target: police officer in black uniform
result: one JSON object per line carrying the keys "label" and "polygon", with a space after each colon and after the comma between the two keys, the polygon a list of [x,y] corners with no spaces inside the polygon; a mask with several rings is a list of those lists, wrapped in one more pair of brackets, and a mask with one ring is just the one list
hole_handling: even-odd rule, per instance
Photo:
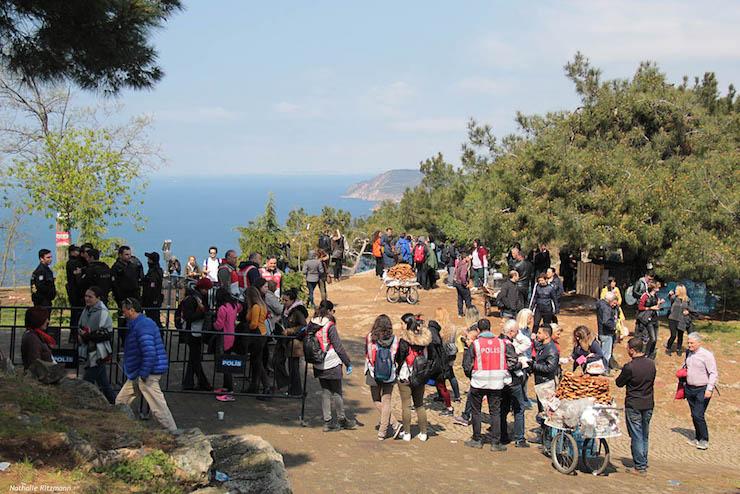
{"label": "police officer in black uniform", "polygon": [[156,251],[149,253],[145,253],[148,263],[148,271],[144,277],[142,299],[142,305],[145,309],[146,316],[155,321],[158,327],[162,327],[159,308],[161,307],[163,300],[163,270],[160,266],[160,256]]}
{"label": "police officer in black uniform", "polygon": [[66,275],[66,288],[69,304],[71,308],[70,329],[71,328],[69,342],[74,344],[77,341],[76,332],[80,316],[85,305],[84,300],[84,295],[80,293],[79,282],[86,263],[81,256],[81,248],[73,244],[68,247],[68,259],[65,267]]}
{"label": "police officer in black uniform", "polygon": [[110,268],[104,262],[100,261],[100,251],[94,248],[90,248],[85,251],[90,263],[84,270],[79,284],[80,290],[83,295],[90,286],[98,286],[103,292],[101,299],[107,307],[109,294],[112,288],[112,276]]}
{"label": "police officer in black uniform", "polygon": [[[141,300],[141,285],[143,276],[137,263],[133,261],[132,253],[129,246],[119,246],[117,259],[111,268],[112,278],[112,285],[114,298],[118,306],[121,307],[123,301],[127,298],[131,298]],[[126,327],[126,320],[120,312],[118,318],[118,328]]]}
{"label": "police officer in black uniform", "polygon": [[39,263],[38,267],[33,271],[30,284],[31,288],[33,305],[43,307],[50,307],[54,298],[56,297],[56,290],[54,280],[54,275],[50,267],[52,260],[51,250],[46,249],[42,249],[38,251]]}

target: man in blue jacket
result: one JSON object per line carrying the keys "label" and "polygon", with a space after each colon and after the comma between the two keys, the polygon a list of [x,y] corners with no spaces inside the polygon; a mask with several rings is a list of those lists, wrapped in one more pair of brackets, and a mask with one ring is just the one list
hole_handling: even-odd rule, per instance
{"label": "man in blue jacket", "polygon": [[141,302],[134,298],[126,298],[121,305],[122,312],[127,321],[128,333],[125,340],[124,359],[124,369],[127,379],[117,397],[115,403],[130,405],[138,395],[142,395],[149,405],[153,414],[163,427],[172,432],[178,429],[159,385],[160,378],[168,369],[168,358],[159,330],[154,321],[142,314]]}

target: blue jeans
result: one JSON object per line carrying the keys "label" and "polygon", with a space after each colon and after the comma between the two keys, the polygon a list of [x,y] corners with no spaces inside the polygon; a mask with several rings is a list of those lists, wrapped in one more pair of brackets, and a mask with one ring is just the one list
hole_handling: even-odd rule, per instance
{"label": "blue jeans", "polygon": [[687,384],[685,387],[685,397],[690,407],[691,416],[695,430],[696,441],[709,440],[708,428],[705,417],[705,412],[710,400],[704,397],[706,386],[691,386]]}
{"label": "blue jeans", "polygon": [[644,410],[637,410],[630,408],[625,408],[626,425],[631,439],[631,451],[636,470],[646,470],[648,466],[648,452],[649,426],[653,411],[652,409]]}
{"label": "blue jeans", "polygon": [[605,364],[606,368],[609,369],[609,364],[612,354],[613,350],[614,334],[599,334],[598,338],[601,345],[602,351],[604,356]]}
{"label": "blue jeans", "polygon": [[307,280],[308,298],[308,304],[311,305],[315,305],[314,300],[314,294],[316,286],[317,286],[318,282],[308,282]]}
{"label": "blue jeans", "polygon": [[525,399],[522,385],[509,386],[511,399],[511,407],[514,417],[514,442],[524,441],[525,423],[524,411],[525,409]]}

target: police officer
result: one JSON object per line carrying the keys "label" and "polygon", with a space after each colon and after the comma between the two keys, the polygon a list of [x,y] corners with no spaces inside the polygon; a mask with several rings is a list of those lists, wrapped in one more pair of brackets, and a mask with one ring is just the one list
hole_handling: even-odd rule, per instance
{"label": "police officer", "polygon": [[158,327],[162,328],[159,309],[163,301],[163,270],[160,266],[160,257],[157,252],[145,253],[148,264],[148,271],[144,277],[143,284],[142,304],[146,315],[156,323]]}
{"label": "police officer", "polygon": [[[136,263],[132,260],[132,253],[129,246],[124,245],[119,247],[117,259],[111,268],[113,294],[117,305],[121,307],[123,301],[127,298],[141,300],[141,284],[143,276],[140,276],[140,270]],[[119,314],[118,321],[118,327],[126,327],[126,322],[122,314]]]}
{"label": "police officer", "polygon": [[75,245],[70,245],[68,249],[68,259],[65,266],[66,276],[66,288],[69,304],[71,308],[70,331],[69,343],[76,343],[77,339],[76,335],[76,331],[81,314],[85,303],[79,288],[79,281],[86,263],[81,256],[81,248]]}
{"label": "police officer", "polygon": [[107,307],[109,294],[112,288],[112,276],[110,268],[104,262],[100,261],[100,251],[94,248],[88,248],[85,255],[89,260],[88,266],[84,270],[79,285],[80,289],[83,294],[90,286],[98,286],[103,292],[100,298]]}
{"label": "police officer", "polygon": [[38,251],[39,263],[38,267],[33,271],[30,284],[32,295],[33,306],[50,307],[54,298],[56,297],[56,290],[54,280],[54,275],[50,267],[52,260],[52,255],[50,250],[46,249],[42,249]]}
{"label": "police officer", "polygon": [[480,333],[478,337],[470,346],[464,357],[463,366],[465,373],[470,376],[470,396],[472,404],[472,417],[473,435],[471,440],[464,442],[465,446],[476,448],[482,448],[481,424],[481,412],[483,396],[487,398],[491,423],[491,451],[504,451],[508,448],[501,443],[501,417],[502,393],[505,386],[511,383],[511,377],[508,369],[517,365],[516,353],[512,345],[508,345],[505,340],[495,337],[490,329]]}

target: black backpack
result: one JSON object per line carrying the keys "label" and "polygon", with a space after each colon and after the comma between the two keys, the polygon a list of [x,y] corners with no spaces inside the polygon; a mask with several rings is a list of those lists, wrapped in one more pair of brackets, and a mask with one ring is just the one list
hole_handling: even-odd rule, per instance
{"label": "black backpack", "polygon": [[306,328],[305,336],[303,340],[304,356],[306,363],[314,364],[323,364],[327,352],[323,350],[319,341],[316,333],[322,329],[322,326],[312,322],[310,322]]}

